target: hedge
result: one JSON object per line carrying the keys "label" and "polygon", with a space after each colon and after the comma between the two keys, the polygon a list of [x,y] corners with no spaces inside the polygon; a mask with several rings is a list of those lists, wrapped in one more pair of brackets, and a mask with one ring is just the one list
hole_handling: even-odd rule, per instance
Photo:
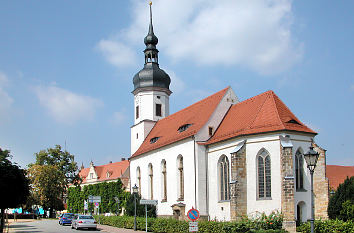
{"label": "hedge", "polygon": [[[330,233],[353,233],[354,231],[354,221],[331,220],[325,220],[323,221],[315,221],[315,232],[318,233]],[[298,227],[297,226],[297,231],[300,232],[304,232],[309,233],[311,232],[310,228],[310,224],[309,222],[303,224]]]}
{"label": "hedge", "polygon": [[[247,220],[243,220],[238,222],[227,222],[205,221],[199,221],[198,227],[200,232],[209,233],[229,233],[233,232],[266,233],[285,233],[286,231],[282,229],[261,229],[258,227],[262,226],[256,221]],[[165,233],[177,233],[188,232],[189,228],[189,223],[186,221],[180,221],[170,218],[148,218],[148,232]],[[134,217],[128,216],[100,216],[100,220],[101,224],[108,225],[120,228],[124,228],[133,229],[134,225]],[[142,217],[137,217],[137,230],[145,230],[145,223],[146,219]],[[96,221],[98,221],[98,216],[95,216]]]}

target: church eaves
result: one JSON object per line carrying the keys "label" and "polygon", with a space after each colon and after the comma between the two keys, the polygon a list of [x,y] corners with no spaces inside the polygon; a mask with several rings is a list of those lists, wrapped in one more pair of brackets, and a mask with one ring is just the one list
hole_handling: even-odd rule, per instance
{"label": "church eaves", "polygon": [[309,128],[298,119],[273,91],[268,91],[261,94],[241,102],[232,106],[228,112],[213,136],[206,142],[200,144],[210,144],[226,140],[232,138],[240,136],[263,133],[278,131],[293,131],[314,134],[318,134]]}
{"label": "church eaves", "polygon": [[[200,129],[204,126],[211,116],[220,102],[227,92],[230,87],[224,89],[200,101],[169,116],[158,121],[153,128],[142,144],[139,148],[131,157],[132,158],[137,156],[173,143],[184,139],[192,136],[198,133]],[[180,132],[178,129],[182,126],[188,124],[190,126],[184,131]],[[159,136],[159,139],[153,143],[150,143],[150,140]]]}

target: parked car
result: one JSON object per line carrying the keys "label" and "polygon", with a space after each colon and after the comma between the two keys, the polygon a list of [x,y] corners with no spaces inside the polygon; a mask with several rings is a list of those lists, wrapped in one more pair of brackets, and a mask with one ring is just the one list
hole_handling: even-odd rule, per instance
{"label": "parked car", "polygon": [[60,214],[58,218],[59,222],[59,224],[61,224],[60,221],[63,215],[63,214],[64,213]]}
{"label": "parked car", "polygon": [[59,219],[59,224],[61,225],[70,224],[72,223],[72,219],[74,216],[74,214],[72,213],[64,213]]}
{"label": "parked car", "polygon": [[71,224],[71,228],[73,229],[74,227],[76,230],[84,228],[92,229],[96,230],[97,228],[97,223],[92,215],[82,215],[78,214],[73,220]]}

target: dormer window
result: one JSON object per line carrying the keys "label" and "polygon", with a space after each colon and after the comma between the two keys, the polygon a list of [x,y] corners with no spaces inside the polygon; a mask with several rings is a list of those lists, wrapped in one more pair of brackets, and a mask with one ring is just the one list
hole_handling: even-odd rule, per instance
{"label": "dormer window", "polygon": [[151,144],[155,143],[160,137],[153,137],[155,138],[151,138],[150,141]]}
{"label": "dormer window", "polygon": [[107,178],[109,178],[111,174],[109,173],[111,172],[107,172],[106,175]]}
{"label": "dormer window", "polygon": [[293,119],[290,120],[285,123],[289,123],[301,125],[300,123]]}
{"label": "dormer window", "polygon": [[185,124],[181,126],[178,128],[178,130],[180,133],[188,129],[192,124]]}

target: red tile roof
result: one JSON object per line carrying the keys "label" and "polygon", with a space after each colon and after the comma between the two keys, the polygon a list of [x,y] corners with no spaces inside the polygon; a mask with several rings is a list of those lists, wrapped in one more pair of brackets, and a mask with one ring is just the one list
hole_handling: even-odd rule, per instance
{"label": "red tile roof", "polygon": [[330,188],[336,190],[339,185],[339,184],[343,183],[346,178],[349,177],[354,176],[354,166],[347,166],[331,165],[327,165],[326,168],[326,175],[329,181]]}
{"label": "red tile roof", "polygon": [[[157,122],[151,131],[137,151],[131,156],[131,158],[139,155],[162,147],[189,137],[196,134],[207,122],[226,93],[230,86],[194,104],[177,112],[162,119]],[[179,127],[186,124],[192,124],[188,129],[182,132],[178,131]],[[150,143],[150,139],[157,137],[160,138],[154,143]]]}
{"label": "red tile roof", "polygon": [[[113,180],[120,178],[121,178],[122,174],[126,171],[129,166],[129,160],[126,160],[122,161],[98,166],[94,166],[96,172],[98,176],[98,177],[97,181],[100,182],[104,181]],[[90,168],[84,168],[79,173],[79,175],[83,180],[82,184],[88,182],[86,178],[87,178]],[[107,172],[109,171],[110,175],[107,179]]]}
{"label": "red tile roof", "polygon": [[302,123],[300,121],[277,96],[273,91],[268,91],[261,94],[236,104],[232,106],[228,112],[213,136],[207,142],[201,144],[210,144],[228,139],[239,136],[252,134],[269,132],[283,130],[287,130],[317,134],[315,132]]}

